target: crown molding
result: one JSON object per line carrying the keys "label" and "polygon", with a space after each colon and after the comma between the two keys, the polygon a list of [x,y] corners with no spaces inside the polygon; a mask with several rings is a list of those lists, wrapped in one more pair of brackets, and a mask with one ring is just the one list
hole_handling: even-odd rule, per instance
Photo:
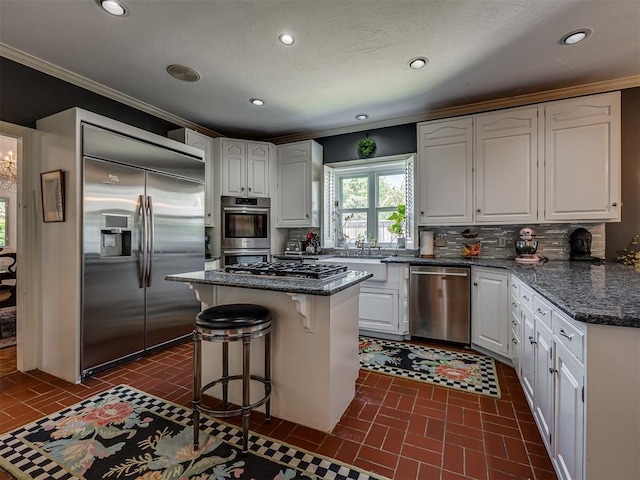
{"label": "crown molding", "polygon": [[63,68],[44,60],[0,42],[0,56],[34,69],[85,89],[128,106],[185,128],[189,128],[212,137],[218,137],[223,135],[207,128],[144,102]]}
{"label": "crown molding", "polygon": [[431,120],[484,112],[495,110],[551,101],[624,89],[640,87],[640,75],[622,78],[549,90],[456,106],[433,110],[420,114],[364,124],[320,131],[304,132],[276,137],[264,140],[276,144],[280,144],[371,130],[388,127]]}

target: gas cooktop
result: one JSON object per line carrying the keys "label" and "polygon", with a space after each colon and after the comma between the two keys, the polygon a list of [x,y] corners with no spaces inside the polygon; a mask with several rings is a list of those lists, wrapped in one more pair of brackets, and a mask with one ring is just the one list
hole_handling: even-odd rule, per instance
{"label": "gas cooktop", "polygon": [[243,274],[260,275],[284,277],[297,277],[315,279],[326,279],[338,275],[347,271],[347,266],[328,264],[319,265],[303,264],[299,262],[259,262],[257,263],[228,265],[224,269],[226,273]]}

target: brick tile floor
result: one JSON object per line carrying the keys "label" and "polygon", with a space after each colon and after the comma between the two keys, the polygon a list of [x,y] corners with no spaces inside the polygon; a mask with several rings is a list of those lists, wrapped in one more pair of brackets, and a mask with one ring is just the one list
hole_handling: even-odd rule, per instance
{"label": "brick tile floor", "polygon": [[[327,434],[274,417],[269,424],[264,424],[260,413],[252,412],[251,429],[256,432],[397,480],[494,479],[519,479],[552,480],[556,478],[514,370],[496,362],[502,395],[500,399],[476,395],[363,370],[359,374],[356,396],[332,433]],[[0,433],[4,433],[119,384],[125,384],[190,408],[191,390],[191,343],[176,346],[95,376],[78,385],[74,385],[40,371],[18,372],[0,378]],[[239,419],[227,419],[239,425]]]}

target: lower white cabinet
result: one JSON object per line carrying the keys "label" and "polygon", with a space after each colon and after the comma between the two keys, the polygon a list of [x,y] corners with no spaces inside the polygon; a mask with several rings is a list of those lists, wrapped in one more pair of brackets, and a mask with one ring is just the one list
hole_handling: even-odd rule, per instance
{"label": "lower white cabinet", "polygon": [[552,460],[561,479],[584,479],[584,449],[585,445],[584,426],[585,405],[584,400],[584,383],[585,371],[584,367],[561,341],[554,342],[555,352],[554,383],[555,392],[554,399],[555,410],[554,415],[552,451]]}
{"label": "lower white cabinet", "polygon": [[472,290],[471,294],[472,306],[472,343],[481,347],[508,358],[512,349],[509,348],[509,334],[510,328],[508,303],[509,293],[508,289],[509,273],[492,268],[472,267]]}
{"label": "lower white cabinet", "polygon": [[372,288],[361,286],[359,300],[359,328],[363,330],[391,333],[398,333],[399,327],[398,289]]}
{"label": "lower white cabinet", "polygon": [[535,363],[535,330],[533,312],[525,305],[521,305],[521,317],[523,329],[523,337],[521,355],[521,384],[527,401],[533,413],[534,410]]}

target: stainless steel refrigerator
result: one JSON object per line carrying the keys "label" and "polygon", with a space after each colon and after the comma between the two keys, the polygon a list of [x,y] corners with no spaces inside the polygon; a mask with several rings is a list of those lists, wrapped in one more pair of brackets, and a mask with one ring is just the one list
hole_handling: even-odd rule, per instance
{"label": "stainless steel refrigerator", "polygon": [[194,319],[201,307],[193,292],[185,285],[163,280],[167,274],[200,270],[204,270],[204,162],[197,158],[88,125],[83,125],[83,247],[81,347],[81,369],[83,378],[185,337],[192,331]]}

